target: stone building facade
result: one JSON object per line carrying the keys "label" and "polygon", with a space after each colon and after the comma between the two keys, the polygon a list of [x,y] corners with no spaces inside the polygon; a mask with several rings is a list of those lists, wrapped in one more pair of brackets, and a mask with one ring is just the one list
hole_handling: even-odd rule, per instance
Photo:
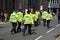
{"label": "stone building facade", "polygon": [[27,0],[0,0],[0,11],[4,10],[8,10],[6,11],[10,12],[14,9],[17,10],[23,8],[21,9],[27,8],[27,3],[28,5],[27,1],[28,2]]}
{"label": "stone building facade", "polygon": [[42,5],[43,6],[43,10],[48,10],[50,8],[60,8],[59,4],[60,6],[60,0],[0,0],[0,11],[5,10],[5,9],[9,12],[11,12],[14,8],[16,10],[21,9],[25,9],[31,7],[35,9],[36,10],[40,10],[40,6]]}

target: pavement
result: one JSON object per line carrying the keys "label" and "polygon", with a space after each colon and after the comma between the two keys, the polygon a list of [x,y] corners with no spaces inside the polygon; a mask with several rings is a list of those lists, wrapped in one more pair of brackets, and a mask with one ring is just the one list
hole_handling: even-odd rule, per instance
{"label": "pavement", "polygon": [[10,22],[1,22],[0,20],[0,25],[3,24],[8,24]]}
{"label": "pavement", "polygon": [[[0,25],[0,38],[1,40],[56,40],[56,36],[59,34],[60,34],[60,24],[58,24],[58,20],[56,16],[55,16],[53,21],[51,21],[50,26],[51,28],[48,28],[46,26],[45,27],[43,26],[43,22],[41,21],[41,23],[39,24],[39,26],[36,27],[32,27],[32,35],[28,35],[28,33],[26,32],[26,36],[23,36],[23,34],[22,34],[23,32],[20,32],[12,35],[12,36],[10,32],[12,26],[11,26],[11,23],[8,23],[4,25],[4,24],[3,25]],[[21,28],[24,26],[21,26]],[[27,31],[27,30],[26,31]]]}

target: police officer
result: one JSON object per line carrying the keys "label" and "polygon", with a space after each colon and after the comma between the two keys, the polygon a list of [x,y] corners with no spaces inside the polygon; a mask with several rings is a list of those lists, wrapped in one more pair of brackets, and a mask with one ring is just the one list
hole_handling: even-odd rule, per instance
{"label": "police officer", "polygon": [[40,17],[40,12],[39,11],[35,11],[36,19],[36,23],[38,26],[39,15]]}
{"label": "police officer", "polygon": [[47,11],[43,11],[42,13],[43,25],[46,26],[46,17],[48,13]]}
{"label": "police officer", "polygon": [[37,20],[36,15],[33,10],[30,10],[30,14],[34,22],[34,26],[37,26],[36,22]]}
{"label": "police officer", "polygon": [[58,18],[58,24],[60,24],[60,10],[58,9],[57,8],[57,13],[56,14]]}
{"label": "police officer", "polygon": [[17,13],[17,17],[18,15],[17,19],[18,23],[17,32],[21,31],[21,24],[23,20],[23,14],[19,8],[19,11]]}
{"label": "police officer", "polygon": [[29,14],[25,14],[24,17],[24,27],[25,25],[23,32],[24,37],[25,36],[25,32],[28,26],[28,34],[32,35],[31,34],[31,30],[32,24],[34,24],[33,20],[30,14],[28,13],[30,13],[29,9],[27,13]]}
{"label": "police officer", "polygon": [[16,33],[16,29],[17,23],[17,16],[15,11],[13,11],[13,12],[10,16],[10,20],[8,20],[12,23],[12,27],[11,34]]}
{"label": "police officer", "polygon": [[47,14],[46,18],[47,24],[47,28],[50,28],[49,23],[50,25],[50,22],[53,18],[52,14],[50,13],[48,14]]}

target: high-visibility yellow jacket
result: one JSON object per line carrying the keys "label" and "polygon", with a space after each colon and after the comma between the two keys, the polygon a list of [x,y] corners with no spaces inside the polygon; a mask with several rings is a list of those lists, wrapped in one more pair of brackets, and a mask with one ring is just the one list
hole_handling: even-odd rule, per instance
{"label": "high-visibility yellow jacket", "polygon": [[34,22],[36,19],[36,14],[30,13],[31,16]]}
{"label": "high-visibility yellow jacket", "polygon": [[44,11],[43,13],[42,11],[42,19],[45,19],[48,13],[49,12]]}
{"label": "high-visibility yellow jacket", "polygon": [[38,16],[39,18],[40,13],[41,12],[37,11],[35,13],[38,20]]}
{"label": "high-visibility yellow jacket", "polygon": [[10,17],[9,22],[12,22],[17,23],[17,16],[16,12],[13,12]]}
{"label": "high-visibility yellow jacket", "polygon": [[21,12],[17,12],[17,20],[18,22],[22,22],[23,20],[23,13]]}
{"label": "high-visibility yellow jacket", "polygon": [[46,19],[47,20],[52,20],[53,18],[52,14],[47,14]]}
{"label": "high-visibility yellow jacket", "polygon": [[33,20],[30,14],[25,14],[24,17],[24,24],[34,24]]}

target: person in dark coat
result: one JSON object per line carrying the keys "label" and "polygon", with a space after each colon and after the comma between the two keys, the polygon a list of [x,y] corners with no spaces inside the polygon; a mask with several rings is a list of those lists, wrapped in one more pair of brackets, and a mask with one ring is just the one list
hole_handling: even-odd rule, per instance
{"label": "person in dark coat", "polygon": [[58,24],[60,24],[60,13],[59,9],[57,9],[57,13],[56,14],[58,17]]}

